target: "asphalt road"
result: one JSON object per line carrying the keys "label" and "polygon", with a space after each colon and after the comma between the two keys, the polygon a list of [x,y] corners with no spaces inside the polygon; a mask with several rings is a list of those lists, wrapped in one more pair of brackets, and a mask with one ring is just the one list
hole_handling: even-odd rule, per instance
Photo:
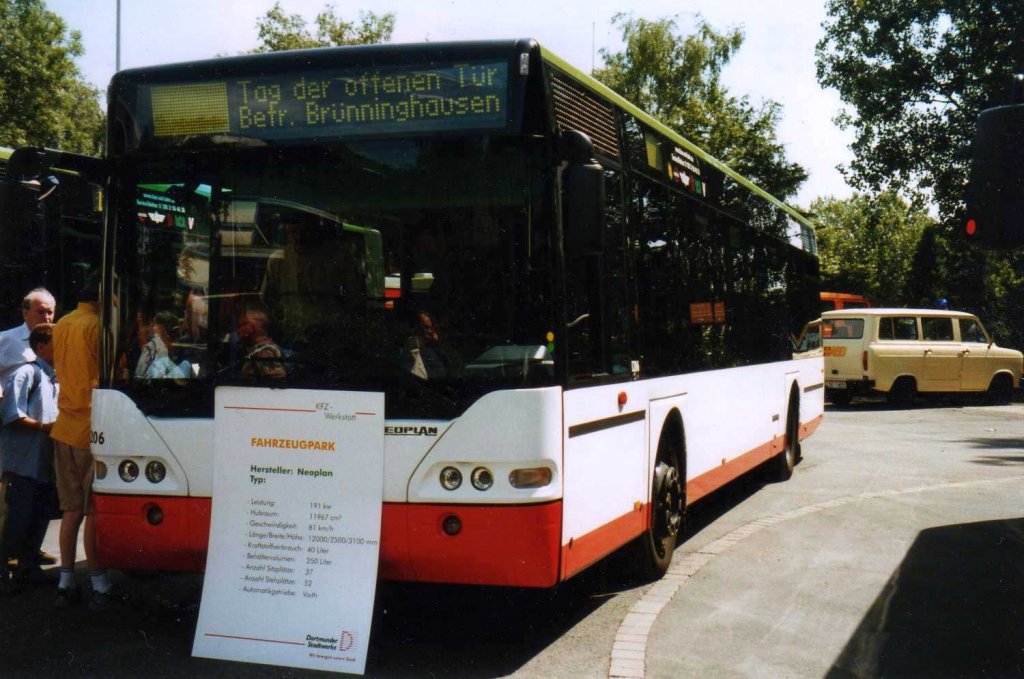
{"label": "asphalt road", "polygon": [[[1024,675],[1024,518],[1024,405],[989,407],[957,402],[927,404],[906,412],[868,403],[827,412],[825,423],[803,447],[804,458],[790,482],[766,485],[756,473],[691,508],[688,540],[677,550],[671,576],[654,585],[631,580],[623,558],[612,558],[551,592],[483,588],[381,585],[378,592],[368,676],[381,677],[877,677],[999,677]],[[203,580],[195,575],[114,574],[135,599],[131,608],[99,616],[82,609],[51,611],[52,587],[42,587],[0,600],[0,677],[314,677],[323,673],[192,658],[190,652]]]}

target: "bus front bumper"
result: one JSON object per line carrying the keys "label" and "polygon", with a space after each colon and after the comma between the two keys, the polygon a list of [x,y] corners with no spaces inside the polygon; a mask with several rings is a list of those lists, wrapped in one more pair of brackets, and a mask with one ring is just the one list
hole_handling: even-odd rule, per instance
{"label": "bus front bumper", "polygon": [[[383,503],[378,573],[383,580],[528,587],[551,587],[559,580],[562,501],[525,505],[451,505]],[[98,560],[106,569],[204,572],[210,530],[211,498],[153,497],[124,496],[94,493]],[[446,520],[450,530],[454,523],[448,517],[456,517],[461,528],[455,536],[445,533]]]}

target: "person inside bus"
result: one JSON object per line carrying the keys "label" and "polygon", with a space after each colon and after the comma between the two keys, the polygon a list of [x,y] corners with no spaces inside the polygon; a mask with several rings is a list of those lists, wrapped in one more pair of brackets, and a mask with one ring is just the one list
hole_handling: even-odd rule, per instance
{"label": "person inside bus", "polygon": [[424,380],[443,379],[450,376],[458,368],[451,354],[442,343],[439,325],[429,311],[420,310],[415,313],[413,334],[407,338],[402,354],[402,363],[404,368],[414,375]]}
{"label": "person inside bus", "polygon": [[134,373],[136,378],[143,379],[186,379],[191,373],[188,361],[177,361],[172,354],[173,339],[171,335],[177,325],[177,317],[171,312],[160,312],[155,315],[152,321],[148,326],[148,340],[142,348]]}
{"label": "person inside bus", "polygon": [[240,303],[236,312],[236,329],[225,339],[229,344],[229,360],[228,367],[241,377],[250,379],[257,378],[281,379],[287,376],[287,370],[282,360],[284,353],[271,337],[269,331],[270,319],[266,307],[259,300],[247,299]]}
{"label": "person inside bus", "polygon": [[302,345],[310,340],[309,334],[312,329],[339,325],[350,313],[365,307],[365,281],[349,247],[340,233],[340,224],[303,214],[282,216],[281,227],[287,236],[287,244],[268,258],[259,294],[273,318],[279,322],[284,340],[290,345]]}

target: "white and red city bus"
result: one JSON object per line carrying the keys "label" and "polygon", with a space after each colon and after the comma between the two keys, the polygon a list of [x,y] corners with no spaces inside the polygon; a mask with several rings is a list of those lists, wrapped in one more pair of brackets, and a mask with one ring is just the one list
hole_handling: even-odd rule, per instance
{"label": "white and red city bus", "polygon": [[[818,313],[818,270],[813,229],[804,218],[629,103],[530,40],[499,42],[371,46],[246,56],[126,71],[115,75],[109,90],[109,206],[105,246],[103,383],[94,396],[95,503],[100,557],[110,568],[202,571],[205,565],[212,497],[214,389],[221,385],[378,391],[385,393],[385,449],[380,571],[385,580],[551,587],[627,544],[645,556],[646,575],[657,576],[669,566],[688,505],[763,463],[785,480],[824,411],[822,358],[794,358],[791,338]],[[255,313],[263,337],[278,349],[262,365],[246,351],[236,320]]]}

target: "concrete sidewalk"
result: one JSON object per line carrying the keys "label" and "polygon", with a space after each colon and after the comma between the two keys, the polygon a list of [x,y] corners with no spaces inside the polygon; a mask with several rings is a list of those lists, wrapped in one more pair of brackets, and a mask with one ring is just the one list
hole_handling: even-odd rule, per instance
{"label": "concrete sidewalk", "polygon": [[1018,412],[953,409],[878,414],[880,446],[853,435],[844,443],[844,412],[823,433],[829,449],[807,445],[805,460],[790,483],[768,485],[735,504],[677,551],[670,575],[647,591],[623,622],[613,648],[610,676],[659,678],[824,677],[828,678],[1014,676],[1024,673],[1024,524],[1024,425]]}

